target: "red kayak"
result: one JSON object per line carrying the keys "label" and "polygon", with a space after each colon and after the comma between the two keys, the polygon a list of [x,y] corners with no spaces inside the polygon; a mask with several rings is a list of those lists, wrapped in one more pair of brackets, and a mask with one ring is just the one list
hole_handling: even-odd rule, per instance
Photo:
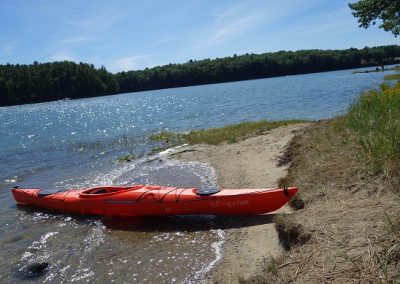
{"label": "red kayak", "polygon": [[73,214],[114,216],[150,216],[196,214],[227,215],[250,215],[267,213],[277,210],[287,203],[298,191],[297,187],[258,189],[225,189],[218,191],[202,192],[194,188],[179,188],[163,186],[145,185],[133,185],[131,186],[106,186],[83,189],[73,189],[61,192],[51,193],[46,193],[40,189],[21,189],[17,187],[12,189],[13,196],[18,204],[35,206]]}

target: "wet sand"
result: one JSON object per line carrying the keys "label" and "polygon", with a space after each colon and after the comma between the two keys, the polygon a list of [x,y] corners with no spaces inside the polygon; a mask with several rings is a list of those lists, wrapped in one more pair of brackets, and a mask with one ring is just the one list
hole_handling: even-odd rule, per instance
{"label": "wet sand", "polygon": [[[170,153],[170,158],[188,161],[199,161],[211,165],[217,173],[217,181],[220,188],[259,188],[276,187],[279,179],[287,175],[287,166],[278,167],[278,160],[295,134],[310,125],[305,123],[277,128],[260,135],[232,144],[224,144],[216,146],[210,145],[199,145],[182,147],[174,153]],[[276,231],[271,216],[266,216],[263,222],[253,222],[251,217],[236,219],[237,224],[226,229],[226,239],[223,249],[223,258],[207,276],[205,283],[238,283],[240,279],[245,279],[255,275],[261,264],[271,256],[277,257],[281,252]],[[271,215],[278,212],[290,213],[290,208],[286,206]],[[254,224],[246,224],[251,222]]]}

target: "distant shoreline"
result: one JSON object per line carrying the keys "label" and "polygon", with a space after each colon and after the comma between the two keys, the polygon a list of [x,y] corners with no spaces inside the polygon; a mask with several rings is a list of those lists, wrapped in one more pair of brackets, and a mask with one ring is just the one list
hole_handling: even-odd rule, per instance
{"label": "distant shoreline", "polygon": [[135,92],[212,84],[295,75],[351,69],[394,64],[400,60],[400,46],[396,45],[385,46],[359,49],[353,48],[342,50],[314,50],[282,51],[270,53],[235,55],[230,57],[199,60],[192,60],[182,64],[171,64],[135,71],[125,71],[114,74],[107,71],[105,67],[97,68],[93,64],[79,63],[67,61],[47,63],[35,63],[27,65],[15,64],[0,65],[0,106],[7,106],[70,99],[86,98]]}

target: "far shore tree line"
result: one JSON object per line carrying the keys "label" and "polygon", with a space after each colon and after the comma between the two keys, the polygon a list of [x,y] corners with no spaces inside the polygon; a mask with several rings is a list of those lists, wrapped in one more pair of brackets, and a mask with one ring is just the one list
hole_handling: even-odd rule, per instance
{"label": "far shore tree line", "polygon": [[396,45],[375,47],[366,47],[362,49],[351,48],[344,50],[315,50],[283,51],[271,53],[236,55],[230,57],[192,61],[182,64],[171,64],[135,71],[121,72],[114,74],[107,71],[104,67],[96,68],[91,64],[69,62],[69,61],[46,63],[35,62],[29,65],[13,64],[0,65],[0,106],[23,104],[58,100],[68,98],[72,99],[167,88],[226,82],[319,72],[396,63],[400,58],[400,46]]}

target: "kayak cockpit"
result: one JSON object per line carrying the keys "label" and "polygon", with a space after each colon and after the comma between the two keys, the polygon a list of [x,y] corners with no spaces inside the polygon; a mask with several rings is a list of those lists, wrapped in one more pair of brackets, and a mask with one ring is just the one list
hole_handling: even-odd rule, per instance
{"label": "kayak cockpit", "polygon": [[115,194],[124,192],[138,189],[143,187],[143,185],[137,185],[133,186],[107,186],[90,188],[83,191],[79,192],[79,195],[83,197],[98,196],[102,196]]}

